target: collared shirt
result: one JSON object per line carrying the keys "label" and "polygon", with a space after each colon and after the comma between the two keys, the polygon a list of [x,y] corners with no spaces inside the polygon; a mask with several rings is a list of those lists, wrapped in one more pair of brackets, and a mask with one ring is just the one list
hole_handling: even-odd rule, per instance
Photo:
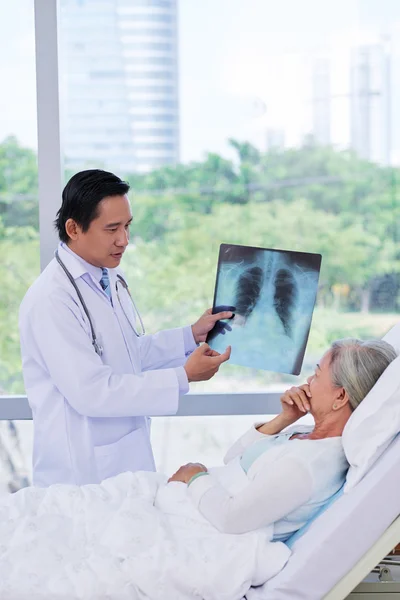
{"label": "collared shirt", "polygon": [[95,283],[100,285],[100,281],[102,276],[102,269],[86,261],[79,255],[74,252],[66,243],[60,242],[60,246],[67,252],[76,258],[84,267],[87,273],[91,276]]}

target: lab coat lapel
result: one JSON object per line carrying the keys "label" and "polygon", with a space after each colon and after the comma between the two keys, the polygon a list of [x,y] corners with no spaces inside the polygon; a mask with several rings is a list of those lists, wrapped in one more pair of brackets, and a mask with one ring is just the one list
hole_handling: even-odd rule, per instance
{"label": "lab coat lapel", "polygon": [[[120,301],[116,292],[117,276],[118,272],[116,269],[110,269],[109,272],[112,299],[114,311],[118,320],[122,334],[124,338],[127,350],[131,361],[132,369],[134,373],[141,373],[141,366],[140,347],[138,339],[134,333],[129,322],[124,313],[121,307]],[[121,302],[126,302],[125,296],[128,295],[120,286],[119,293],[121,297]]]}

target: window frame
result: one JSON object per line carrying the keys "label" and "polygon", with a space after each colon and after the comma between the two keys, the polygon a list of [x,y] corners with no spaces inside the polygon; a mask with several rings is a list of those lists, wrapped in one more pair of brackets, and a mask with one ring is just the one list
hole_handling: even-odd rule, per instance
{"label": "window frame", "polygon": [[[181,399],[178,411],[175,415],[167,415],[170,416],[225,416],[278,414],[281,409],[280,398],[281,392],[252,392],[248,393],[190,393]],[[0,396],[0,420],[32,420],[32,414],[26,395],[11,395],[7,396]],[[162,417],[166,415],[161,414],[154,417]]]}

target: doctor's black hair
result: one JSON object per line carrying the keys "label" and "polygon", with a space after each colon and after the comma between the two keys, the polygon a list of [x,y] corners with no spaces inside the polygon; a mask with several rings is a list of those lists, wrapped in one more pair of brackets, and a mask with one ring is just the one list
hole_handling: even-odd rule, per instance
{"label": "doctor's black hair", "polygon": [[65,187],[62,194],[62,204],[57,214],[54,224],[59,236],[60,240],[65,243],[69,242],[69,237],[66,231],[65,226],[67,220],[71,218],[81,227],[84,233],[88,230],[92,221],[98,217],[98,205],[105,197],[124,195],[129,191],[130,187],[128,183],[122,180],[114,174],[103,170],[95,169],[91,169],[76,173],[68,182]]}

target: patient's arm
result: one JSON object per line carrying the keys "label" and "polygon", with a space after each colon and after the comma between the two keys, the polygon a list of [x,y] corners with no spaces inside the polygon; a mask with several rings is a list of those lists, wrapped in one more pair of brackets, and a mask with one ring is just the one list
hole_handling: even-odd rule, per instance
{"label": "patient's arm", "polygon": [[226,464],[236,457],[242,455],[245,449],[256,441],[265,437],[257,429],[258,426],[262,425],[262,423],[255,423],[239,438],[235,441],[233,445],[229,448],[224,458],[224,463]]}
{"label": "patient's arm", "polygon": [[242,455],[245,449],[251,445],[256,441],[263,438],[266,435],[274,435],[280,432],[287,427],[293,424],[294,420],[287,419],[283,413],[282,413],[270,421],[263,423],[260,422],[253,425],[239,438],[234,443],[227,452],[224,458],[224,463],[226,464],[236,457]]}
{"label": "patient's arm", "polygon": [[300,386],[293,386],[281,396],[282,412],[270,421],[263,423],[256,423],[235,442],[227,452],[224,458],[224,463],[226,464],[236,457],[241,455],[246,448],[265,435],[275,435],[296,422],[310,409],[309,400],[311,395],[308,383]]}
{"label": "patient's arm", "polygon": [[310,472],[304,464],[292,457],[284,457],[263,469],[249,483],[245,489],[234,495],[230,494],[211,474],[195,479],[188,487],[189,494],[203,516],[221,532],[237,534],[255,530],[276,522],[307,502],[312,495],[312,478]]}

